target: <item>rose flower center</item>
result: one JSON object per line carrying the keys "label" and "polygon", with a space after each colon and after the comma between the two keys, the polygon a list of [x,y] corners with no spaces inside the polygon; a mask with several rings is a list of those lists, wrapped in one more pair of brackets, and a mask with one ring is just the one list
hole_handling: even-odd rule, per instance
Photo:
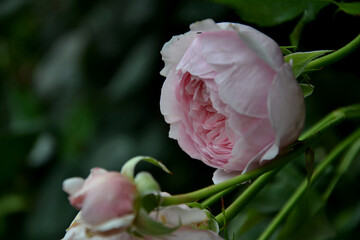
{"label": "rose flower center", "polygon": [[226,163],[231,156],[232,149],[234,144],[233,143],[228,136],[226,131],[227,117],[215,109],[212,103],[210,95],[210,91],[203,80],[193,76],[188,73],[184,73],[180,81],[177,93],[177,99],[182,107],[183,113],[184,124],[186,124],[187,133],[194,142],[194,146],[202,156],[205,161],[209,159],[209,165],[216,167],[221,166]]}

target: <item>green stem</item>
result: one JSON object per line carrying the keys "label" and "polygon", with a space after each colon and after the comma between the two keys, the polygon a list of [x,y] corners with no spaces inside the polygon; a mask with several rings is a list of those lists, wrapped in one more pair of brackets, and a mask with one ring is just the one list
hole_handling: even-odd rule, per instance
{"label": "green stem", "polygon": [[220,192],[208,198],[201,203],[202,206],[204,207],[208,207],[216,202],[222,197],[230,193],[235,189],[238,187],[236,186],[232,186],[234,187],[231,187]]}
{"label": "green stem", "polygon": [[352,52],[359,46],[360,46],[360,33],[358,36],[349,43],[343,47],[332,53],[316,59],[309,63],[305,69],[306,70],[311,71],[315,69],[319,69],[321,68],[329,65],[340,60]]}
{"label": "green stem", "polygon": [[[299,201],[306,191],[308,183],[306,178],[289,199],[278,214],[275,217],[257,240],[266,240],[270,238],[277,228],[284,220],[290,212]],[[315,170],[311,180],[311,183],[315,182],[318,178],[324,171],[341,153],[344,150],[355,141],[360,138],[360,128],[357,130],[343,141],[334,148],[325,159],[325,160],[321,162]]]}
{"label": "green stem", "polygon": [[261,167],[247,173],[239,175],[221,183],[214,185],[209,186],[199,190],[184,194],[176,195],[169,197],[164,197],[160,205],[165,206],[193,202],[213,195],[224,190],[255,178],[267,172],[280,166],[284,165],[305,151],[306,146],[303,142],[298,142],[292,146],[287,154],[279,156],[276,161],[273,161]]}
{"label": "green stem", "polygon": [[305,141],[309,144],[315,140],[319,134],[320,134],[324,131],[337,125],[341,122],[348,119],[353,119],[360,118],[360,104],[356,104],[345,107],[340,108],[336,110],[335,110],[326,116],[299,137],[300,142],[301,141]]}
{"label": "green stem", "polygon": [[220,226],[225,223],[225,219],[227,223],[228,222],[236,216],[247,204],[254,197],[260,192],[263,188],[278,172],[284,165],[283,165],[262,175],[253,183],[224,211],[215,217]]}
{"label": "green stem", "polygon": [[357,141],[353,143],[349,150],[348,150],[336,169],[336,171],[328,186],[323,195],[324,202],[326,202],[329,197],[333,191],[337,183],[341,177],[348,169],[350,165],[355,158],[358,153],[359,153],[360,149],[360,139],[357,140]]}
{"label": "green stem", "polygon": [[231,187],[255,178],[275,168],[286,164],[304,152],[307,148],[322,132],[335,126],[346,119],[360,118],[360,104],[358,104],[340,108],[332,112],[304,133],[299,139],[303,141],[294,144],[288,148],[288,152],[278,157],[269,163],[259,168],[247,173],[238,176],[218,184],[209,186],[199,190],[188,193],[163,198],[161,205],[165,206],[191,202],[206,198]]}

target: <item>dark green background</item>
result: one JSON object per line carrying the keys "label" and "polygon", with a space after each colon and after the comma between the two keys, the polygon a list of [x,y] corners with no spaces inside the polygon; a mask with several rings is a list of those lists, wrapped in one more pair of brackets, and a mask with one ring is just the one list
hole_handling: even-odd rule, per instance
{"label": "dark green background", "polygon": [[[170,176],[144,163],[138,168],[151,171],[159,182],[163,190],[174,194],[193,190],[210,184],[213,170],[183,153],[175,141],[167,137],[168,127],[159,111],[160,91],[164,78],[158,74],[163,66],[160,54],[161,46],[173,36],[188,31],[188,25],[195,21],[211,18],[218,22],[223,21],[241,22],[257,28],[276,40],[282,46],[290,46],[289,35],[301,17],[301,10],[285,22],[275,26],[260,26],[241,17],[230,7],[209,1],[123,0],[86,1],[82,0],[1,0],[0,5],[0,224],[0,239],[22,239],[37,240],[60,239],[77,212],[68,204],[67,196],[61,189],[62,180],[74,176],[86,177],[91,167],[99,166],[111,170],[119,170],[125,161],[136,155],[149,155],[163,162],[175,174]],[[309,80],[315,87],[314,94],[306,99],[307,107],[307,127],[335,108],[359,102],[360,87],[359,50],[347,58],[319,72],[311,74]],[[360,175],[360,158],[353,163],[348,174],[342,178],[327,206],[320,222],[326,234],[319,233],[320,239],[352,239],[360,222],[360,212],[358,180]],[[235,239],[255,239],[268,219],[276,212],[300,180],[306,177],[301,159],[288,167],[234,222],[235,228],[242,229]],[[328,5],[322,9],[316,19],[304,27],[298,50],[303,51],[340,48],[352,39],[359,33],[360,23],[359,18],[338,11],[335,5]],[[346,122],[320,139],[319,148],[315,150],[318,161],[337,143],[355,128],[358,122]],[[318,187],[326,185],[326,175]]]}

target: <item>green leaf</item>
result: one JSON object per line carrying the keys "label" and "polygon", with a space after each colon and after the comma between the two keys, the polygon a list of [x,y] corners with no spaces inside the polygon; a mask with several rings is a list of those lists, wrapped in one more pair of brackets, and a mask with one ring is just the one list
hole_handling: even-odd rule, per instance
{"label": "green leaf", "polygon": [[166,226],[161,223],[156,221],[150,217],[144,209],[140,209],[140,210],[136,218],[134,225],[135,226],[137,230],[136,232],[140,233],[142,235],[154,236],[163,235],[169,234],[176,230],[179,227],[170,228]]}
{"label": "green leaf", "polygon": [[343,11],[348,14],[352,15],[356,15],[359,16],[360,14],[360,2],[340,2],[330,1],[335,4],[339,7],[339,10]]}
{"label": "green leaf", "polygon": [[151,157],[145,156],[137,156],[127,161],[123,166],[120,173],[132,179],[134,178],[134,171],[137,164],[141,161],[145,161],[150,163],[160,168],[166,172],[170,174],[172,173],[167,169],[165,165],[162,164],[162,163]]}
{"label": "green leaf", "polygon": [[[322,8],[330,3],[324,1],[318,0],[271,0],[273,1],[265,0],[213,0],[216,2],[221,3],[235,9],[239,16],[244,20],[262,26],[274,26],[293,19],[299,16],[303,13],[308,12],[318,12]],[[316,8],[316,11],[312,10]]]}
{"label": "green leaf", "polygon": [[294,52],[292,50],[296,48],[296,46],[280,46],[281,52],[282,50],[283,55],[288,55]]}
{"label": "green leaf", "polygon": [[285,56],[284,59],[286,62],[290,62],[292,59],[292,66],[294,74],[296,78],[302,73],[307,65],[313,60],[327,53],[332,52],[332,50],[318,50],[320,51],[302,52],[298,52],[291,54]]}
{"label": "green leaf", "polygon": [[299,84],[301,88],[304,95],[304,99],[305,98],[309,96],[313,93],[314,89],[314,86],[310,84]]}

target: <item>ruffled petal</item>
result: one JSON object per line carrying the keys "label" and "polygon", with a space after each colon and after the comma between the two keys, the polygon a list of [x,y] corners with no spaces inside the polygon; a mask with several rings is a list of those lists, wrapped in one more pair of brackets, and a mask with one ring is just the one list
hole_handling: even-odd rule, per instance
{"label": "ruffled petal", "polygon": [[150,239],[155,240],[205,240],[220,240],[224,239],[222,238],[217,234],[216,233],[209,230],[200,230],[185,226],[186,227],[182,227],[170,235],[150,238]]}
{"label": "ruffled petal", "polygon": [[172,37],[170,41],[164,44],[163,48],[160,52],[162,56],[162,60],[164,61],[165,65],[163,69],[160,72],[161,75],[166,77],[169,74],[170,70],[175,68],[192,42],[196,36],[197,34],[191,31],[186,33],[185,34]]}
{"label": "ruffled petal", "polygon": [[83,178],[77,177],[72,177],[74,178],[69,178],[65,180],[64,181],[62,186],[64,191],[70,195],[74,194],[81,189],[83,185],[85,180]]}
{"label": "ruffled petal", "polygon": [[162,222],[167,225],[172,227],[174,226],[195,224],[204,222],[208,220],[206,213],[202,210],[198,208],[191,208],[186,205],[173,205],[175,206],[171,206],[165,207],[157,211],[152,212],[151,215],[152,216],[158,221]]}
{"label": "ruffled petal", "polygon": [[177,70],[182,72],[183,73],[189,73],[193,76],[200,77],[198,78],[205,79],[214,79],[216,75],[216,73],[211,66],[207,63],[202,54],[199,54],[199,50],[202,48],[201,45],[199,38],[195,38],[185,53],[183,57],[179,63],[176,68]]}
{"label": "ruffled petal", "polygon": [[242,174],[242,171],[239,171],[227,172],[222,169],[218,169],[214,172],[212,180],[214,184],[217,184],[223,182],[232,178],[238,175]]}
{"label": "ruffled petal", "polygon": [[166,122],[170,124],[181,120],[181,110],[179,104],[176,99],[175,96],[176,87],[178,79],[178,76],[175,74],[175,70],[171,70],[173,71],[170,71],[168,76],[164,82],[161,90],[160,105],[160,110],[165,119]]}
{"label": "ruffled petal", "polygon": [[254,117],[267,117],[267,102],[268,92],[276,72],[270,67],[249,48],[241,39],[235,31],[215,31],[211,32],[204,32],[197,37],[201,41],[202,53],[208,64],[212,66],[214,70],[218,73],[215,78],[215,81],[218,85],[220,98],[235,111],[239,113]]}
{"label": "ruffled petal", "polygon": [[274,40],[257,30],[251,27],[245,25],[234,23],[218,23],[218,26],[225,30],[233,30],[237,32],[241,38],[247,45],[253,51],[265,62],[275,70],[278,71],[284,62],[283,57],[281,50],[278,45]]}
{"label": "ruffled petal", "polygon": [[206,19],[202,21],[198,21],[190,25],[190,29],[197,32],[200,31],[214,31],[221,30],[221,28],[211,19]]}
{"label": "ruffled petal", "polygon": [[270,89],[268,104],[270,121],[276,133],[276,143],[280,150],[297,139],[303,128],[305,120],[305,106],[303,93],[293,74],[290,64],[285,63],[277,74],[273,83]]}
{"label": "ruffled petal", "polygon": [[237,140],[232,151],[232,158],[222,167],[227,171],[241,171],[245,170],[249,162],[255,161],[260,162],[260,159],[265,150],[266,150],[275,142],[275,138],[276,134],[270,123],[269,119],[266,118],[259,121],[259,122],[246,132],[244,136]]}

